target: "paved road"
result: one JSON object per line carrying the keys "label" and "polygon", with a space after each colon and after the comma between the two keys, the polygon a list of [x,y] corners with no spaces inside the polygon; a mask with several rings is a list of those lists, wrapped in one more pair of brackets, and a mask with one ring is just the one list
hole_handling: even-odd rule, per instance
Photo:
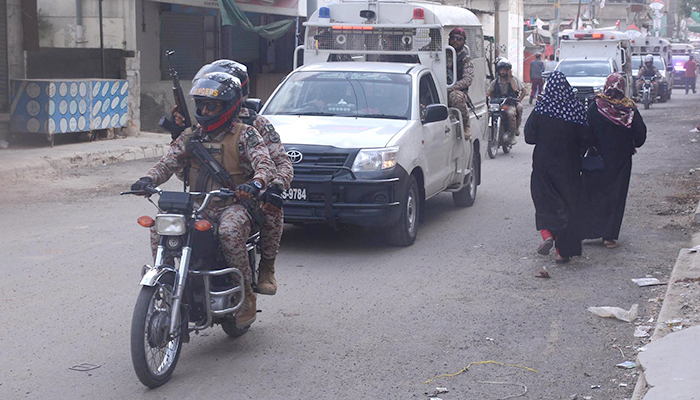
{"label": "paved road", "polygon": [[[663,296],[664,288],[636,288],[628,279],[646,276],[668,277],[679,248],[688,244],[691,211],[699,195],[697,174],[689,175],[689,169],[699,167],[697,134],[687,133],[696,123],[700,95],[684,97],[677,91],[672,101],[642,112],[650,129],[649,140],[635,158],[632,186],[619,249],[610,252],[597,242],[585,243],[584,256],[562,267],[535,253],[539,238],[534,226],[534,210],[529,195],[531,147],[520,142],[509,155],[485,162],[476,205],[467,209],[454,208],[449,194],[429,200],[417,242],[409,249],[384,246],[381,234],[354,230],[334,232],[324,228],[286,227],[279,259],[279,294],[260,298],[257,306],[263,311],[249,333],[236,340],[228,339],[219,328],[203,332],[185,346],[173,380],[158,390],[147,390],[135,379],[129,355],[129,328],[141,265],[148,262],[148,232],[135,223],[136,217],[154,210],[143,200],[117,194],[145,172],[153,160],[79,170],[67,175],[5,186],[0,197],[1,253],[0,399],[155,398],[358,399],[419,399],[439,385],[450,389],[443,399],[497,399],[527,391],[523,399],[564,399],[576,394],[601,399],[630,397],[636,379],[633,372],[615,368],[615,364],[634,358],[641,341],[633,337],[634,325],[596,317],[585,310],[590,306],[641,306],[638,324],[656,316],[658,304],[647,300]],[[422,383],[438,374],[455,373],[472,362],[489,360],[529,367],[538,372],[512,366],[480,363],[461,375]],[[68,368],[84,362],[101,366],[89,372],[75,372]],[[546,266],[553,279],[534,278]]]}

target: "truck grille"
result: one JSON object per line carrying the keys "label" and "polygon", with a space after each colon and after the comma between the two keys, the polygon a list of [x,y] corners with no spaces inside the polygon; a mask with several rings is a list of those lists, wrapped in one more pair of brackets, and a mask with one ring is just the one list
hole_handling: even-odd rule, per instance
{"label": "truck grille", "polygon": [[[299,163],[293,164],[295,174],[299,173],[307,175],[327,175],[335,173],[344,167],[350,154],[348,153],[308,153],[303,153],[303,158]],[[326,168],[317,168],[319,167],[328,167]]]}
{"label": "truck grille", "polygon": [[592,97],[596,94],[595,93],[592,87],[574,87],[578,90],[577,94],[577,98],[581,99],[586,98]]}

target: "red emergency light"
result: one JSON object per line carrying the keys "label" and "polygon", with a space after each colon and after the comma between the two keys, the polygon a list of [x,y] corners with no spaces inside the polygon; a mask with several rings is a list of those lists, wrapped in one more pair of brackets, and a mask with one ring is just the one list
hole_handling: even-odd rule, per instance
{"label": "red emergency light", "polygon": [[413,19],[416,20],[424,20],[425,18],[424,13],[424,9],[422,8],[414,8],[413,13]]}
{"label": "red emergency light", "polygon": [[602,33],[576,33],[575,36],[576,39],[602,39],[604,38],[604,34]]}
{"label": "red emergency light", "polygon": [[332,29],[337,30],[373,30],[373,26],[342,26],[338,25],[336,26],[332,26]]}

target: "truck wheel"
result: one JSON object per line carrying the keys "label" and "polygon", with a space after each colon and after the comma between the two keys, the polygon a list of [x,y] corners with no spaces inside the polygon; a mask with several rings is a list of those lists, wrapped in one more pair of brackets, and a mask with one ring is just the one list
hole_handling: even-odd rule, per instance
{"label": "truck wheel", "polygon": [[398,223],[389,229],[388,238],[390,243],[397,246],[409,246],[413,244],[417,235],[420,197],[416,178],[411,174],[404,198],[402,200],[400,206],[402,208],[400,218]]}
{"label": "truck wheel", "polygon": [[475,148],[471,163],[472,173],[465,178],[465,186],[460,191],[452,193],[454,204],[459,207],[469,207],[473,205],[475,201],[477,193],[477,179],[480,169],[480,157]]}

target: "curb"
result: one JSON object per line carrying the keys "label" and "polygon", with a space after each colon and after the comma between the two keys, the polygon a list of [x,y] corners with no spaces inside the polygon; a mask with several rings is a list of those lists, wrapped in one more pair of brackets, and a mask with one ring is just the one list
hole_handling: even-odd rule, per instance
{"label": "curb", "polygon": [[[658,315],[650,343],[657,341],[674,332],[663,322],[681,316],[679,300],[681,299],[681,294],[676,287],[676,283],[685,278],[697,276],[697,271],[700,267],[695,264],[700,264],[697,257],[698,253],[691,253],[689,248],[684,248],[679,251],[677,259],[668,282],[667,289],[665,293],[663,303]],[[639,376],[632,395],[631,400],[642,400],[649,388],[646,380],[644,368],[637,356],[636,361],[638,366]],[[698,243],[694,235],[692,243]]]}
{"label": "curb", "polygon": [[86,143],[84,146],[78,145],[70,145],[75,147],[60,149],[19,149],[4,157],[0,165],[0,182],[11,182],[35,177],[60,174],[76,168],[111,164],[143,159],[162,157],[169,148],[167,139],[162,135],[155,136],[151,135],[145,137],[137,138],[116,139]]}

